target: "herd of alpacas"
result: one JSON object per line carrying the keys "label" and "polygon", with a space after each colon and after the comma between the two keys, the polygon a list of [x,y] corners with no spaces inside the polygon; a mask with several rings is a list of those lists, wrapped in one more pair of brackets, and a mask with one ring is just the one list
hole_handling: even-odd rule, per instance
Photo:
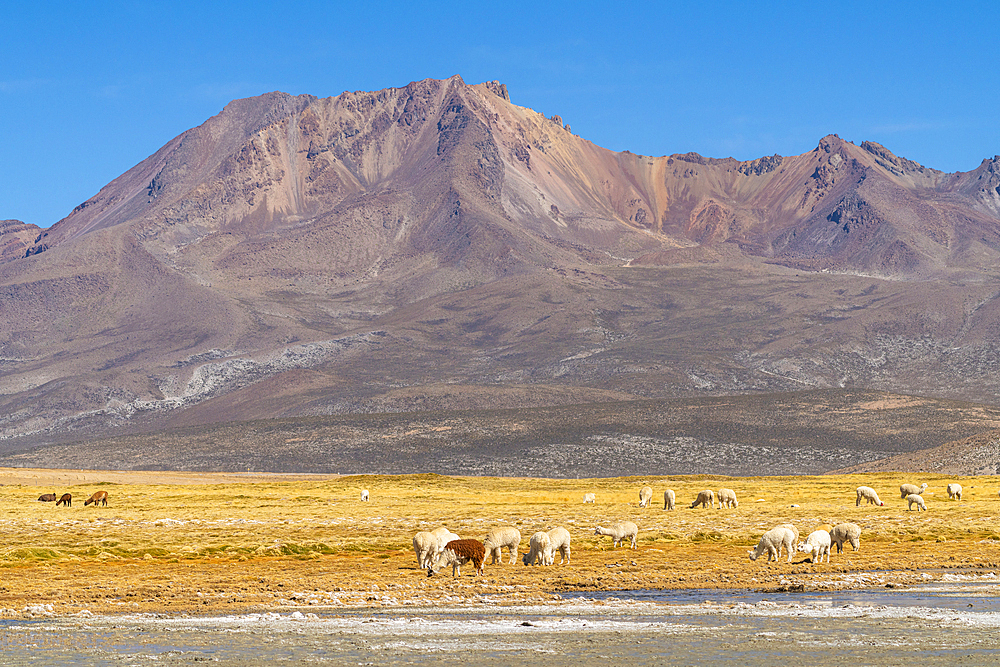
{"label": "herd of alpacas", "polygon": [[[491,556],[491,564],[503,563],[503,549],[508,551],[510,564],[514,563],[519,553],[522,536],[517,528],[506,526],[491,529],[483,540],[463,539],[445,527],[417,533],[412,540],[419,568],[427,570],[429,577],[451,564],[453,577],[461,575],[461,566],[472,561],[476,575],[482,575],[486,557]],[[782,524],[765,532],[755,548],[747,552],[753,562],[766,553],[768,562],[779,560],[783,550],[787,555],[787,562],[791,562],[795,551],[811,554],[811,563],[829,562],[831,549],[835,544],[838,555],[847,541],[856,552],[860,549],[861,528],[855,523],[846,522],[835,525],[824,524],[809,534],[804,541],[799,542],[799,532],[793,524]],[[553,565],[558,552],[561,564],[570,564],[570,534],[564,527],[557,527],[547,531],[538,531],[529,537],[529,550],[521,559],[524,565]],[[718,501],[718,509],[737,508],[739,504],[735,490],[723,488],[717,492],[709,488],[699,492],[690,507],[715,508]],[[628,540],[631,549],[636,549],[638,526],[630,521],[623,521],[607,526],[597,526],[593,535],[611,536],[615,549]],[[910,484],[900,485],[901,499],[907,501],[909,511],[916,505],[919,511],[927,509],[922,494],[928,486],[925,482],[921,487]],[[875,490],[867,485],[856,488],[856,505],[860,506],[863,500],[870,504],[885,506]],[[654,489],[645,485],[639,491],[639,508],[649,508]],[[672,488],[664,491],[664,510],[674,511],[676,495]],[[962,486],[951,482],[946,488],[950,500],[962,500]],[[585,493],[583,503],[596,503],[595,493]],[[362,490],[362,501],[369,501],[369,490]]]}
{"label": "herd of alpacas", "polygon": [[[72,506],[72,495],[66,492],[57,498],[57,494],[53,493],[47,493],[41,495],[38,499],[39,502],[55,502],[57,507],[61,505],[68,507]],[[91,495],[89,499],[84,502],[85,506],[93,504],[96,508],[100,504],[107,507],[107,501],[108,495],[106,491],[99,491]]]}

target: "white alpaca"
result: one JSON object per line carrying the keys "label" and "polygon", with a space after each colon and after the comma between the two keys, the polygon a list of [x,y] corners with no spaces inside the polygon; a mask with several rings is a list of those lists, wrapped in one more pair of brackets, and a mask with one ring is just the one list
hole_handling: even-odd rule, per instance
{"label": "white alpaca", "polygon": [[483,541],[487,556],[492,555],[491,564],[495,564],[499,559],[500,564],[503,564],[502,548],[506,547],[509,551],[510,555],[510,563],[513,564],[519,551],[519,547],[521,539],[521,535],[518,529],[510,526],[504,526],[491,529]]}
{"label": "white alpaca", "polygon": [[545,559],[546,555],[550,550],[550,539],[548,533],[542,531],[538,531],[529,538],[529,552],[523,556],[523,565],[532,565],[537,564],[542,565],[546,564]]}
{"label": "white alpaca", "polygon": [[793,544],[792,542],[793,549],[797,549],[799,538],[799,531],[793,524],[787,523],[786,524],[782,524],[779,526],[789,529],[793,534]]}
{"label": "white alpaca", "polygon": [[651,487],[645,486],[639,491],[639,498],[640,500],[639,507],[648,507],[652,497],[653,492]]}
{"label": "white alpaca", "polygon": [[849,541],[852,546],[854,551],[858,551],[860,547],[860,541],[861,529],[857,524],[851,523],[842,523],[835,526],[830,532],[831,542],[836,545],[838,554],[842,552],[844,542]]}
{"label": "white alpaca", "polygon": [[439,545],[437,536],[430,532],[422,531],[416,534],[413,539],[413,545],[419,567],[424,570],[432,564],[432,560],[435,556]]}
{"label": "white alpaca", "polygon": [[947,491],[950,499],[956,499],[960,501],[962,500],[962,495],[963,491],[962,486],[956,483],[949,483],[947,486]]}
{"label": "white alpaca", "polygon": [[674,511],[675,507],[675,492],[671,489],[667,489],[664,493],[664,510]]}
{"label": "white alpaca", "polygon": [[856,506],[860,506],[863,499],[867,501],[867,504],[875,504],[883,507],[885,503],[880,500],[875,490],[870,487],[864,486],[859,486],[856,491],[857,496],[856,501]]}
{"label": "white alpaca", "polygon": [[920,495],[916,494],[908,494],[905,499],[908,504],[908,511],[912,510],[913,505],[916,504],[918,507],[918,511],[926,511],[926,507],[924,499]]}
{"label": "white alpaca", "polygon": [[909,495],[920,495],[925,491],[928,485],[927,483],[923,483],[920,487],[912,484],[904,484],[900,486],[901,499],[905,499]]}
{"label": "white alpaca", "polygon": [[715,502],[715,496],[714,491],[707,489],[700,492],[695,500],[691,505],[692,509],[701,504],[702,507],[714,508]]}
{"label": "white alpaca", "polygon": [[798,549],[800,551],[812,554],[811,559],[812,563],[822,562],[824,553],[828,563],[830,556],[830,552],[832,544],[830,533],[825,530],[817,530],[809,534],[804,542],[799,545]]}
{"label": "white alpaca", "polygon": [[772,560],[777,561],[781,553],[782,546],[787,551],[788,555],[788,562],[791,562],[794,549],[793,544],[795,537],[793,531],[786,527],[782,526],[778,526],[764,533],[755,549],[747,551],[750,560],[754,561],[766,552],[768,553],[768,562]]}
{"label": "white alpaca", "polygon": [[613,538],[613,547],[619,547],[624,539],[629,537],[631,541],[631,549],[637,549],[636,542],[638,528],[635,523],[628,521],[624,521],[612,525],[607,528],[597,526],[594,534],[609,536]]}
{"label": "white alpaca", "polygon": [[586,493],[584,496],[583,502],[586,503],[591,503],[591,504],[595,503],[595,494],[591,492],[590,493]]}
{"label": "white alpaca", "polygon": [[560,564],[569,564],[571,552],[570,546],[571,536],[565,528],[557,527],[547,531],[549,542],[549,549],[544,556],[545,564],[550,565],[554,564],[554,556],[556,552],[560,552]]}
{"label": "white alpaca", "polygon": [[725,507],[734,508],[739,506],[736,494],[732,489],[723,488],[719,490],[718,496],[719,504],[719,510]]}
{"label": "white alpaca", "polygon": [[366,502],[370,501],[369,500],[369,492],[367,489],[363,489],[362,491],[361,489],[361,501]]}
{"label": "white alpaca", "polygon": [[444,551],[446,545],[451,541],[461,539],[458,535],[452,532],[443,526],[430,531],[438,540],[438,544],[435,549],[435,552],[433,556],[434,561],[436,562]]}

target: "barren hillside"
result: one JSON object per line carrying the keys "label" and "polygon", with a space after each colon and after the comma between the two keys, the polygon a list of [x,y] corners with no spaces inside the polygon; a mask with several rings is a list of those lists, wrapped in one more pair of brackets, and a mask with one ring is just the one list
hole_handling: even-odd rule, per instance
{"label": "barren hillside", "polygon": [[528,407],[825,388],[874,389],[996,403],[1000,394],[998,271],[1000,260],[1000,157],[968,173],[945,174],[907,160],[872,142],[856,145],[828,135],[805,155],[764,157],[746,162],[690,154],[654,157],[608,151],[578,136],[562,121],[513,104],[501,83],[470,85],[455,77],[374,92],[350,92],[328,99],[275,93],[232,102],[221,113],[181,135],[108,185],[48,231],[11,220],[0,224],[0,437],[9,453],[40,443],[235,420],[341,414]]}

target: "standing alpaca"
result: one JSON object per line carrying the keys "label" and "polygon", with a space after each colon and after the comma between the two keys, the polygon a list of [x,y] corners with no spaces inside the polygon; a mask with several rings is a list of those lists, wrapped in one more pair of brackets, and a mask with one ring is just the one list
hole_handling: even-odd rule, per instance
{"label": "standing alpaca", "polygon": [[597,526],[594,534],[609,536],[613,538],[613,547],[619,547],[624,539],[630,538],[631,542],[631,549],[637,549],[636,542],[638,528],[635,523],[629,521],[625,521],[614,524],[607,528]]}
{"label": "standing alpaca", "polygon": [[906,483],[900,486],[901,499],[905,499],[909,495],[921,495],[926,489],[929,484],[923,483],[919,488],[915,485]]}
{"label": "standing alpaca", "polygon": [[671,489],[667,489],[664,493],[664,510],[673,511],[675,508],[675,492]]}
{"label": "standing alpaca", "polygon": [[510,555],[510,564],[514,563],[521,539],[520,531],[516,528],[510,526],[491,528],[483,542],[487,555],[492,556],[491,564],[495,564],[499,560],[500,564],[503,564],[502,548],[506,547],[509,551]]}

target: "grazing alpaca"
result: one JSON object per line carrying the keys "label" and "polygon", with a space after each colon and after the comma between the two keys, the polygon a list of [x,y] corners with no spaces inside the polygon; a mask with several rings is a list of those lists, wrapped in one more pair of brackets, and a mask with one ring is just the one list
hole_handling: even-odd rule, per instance
{"label": "grazing alpaca", "polygon": [[691,508],[694,508],[700,504],[704,508],[706,507],[714,509],[715,501],[715,494],[713,490],[706,489],[700,492],[699,493],[695,501],[691,504]]}
{"label": "grazing alpaca", "polygon": [[719,509],[726,507],[733,508],[737,508],[739,505],[735,491],[731,489],[724,488],[719,490],[718,496],[719,504]]}
{"label": "grazing alpaca", "polygon": [[531,536],[529,540],[529,544],[530,552],[522,556],[522,561],[525,566],[532,565],[547,565],[546,558],[546,554],[551,550],[551,542],[548,533],[544,531],[538,531]]}
{"label": "grazing alpaca", "polygon": [[89,505],[93,503],[95,507],[100,503],[104,506],[108,505],[107,504],[107,499],[108,495],[106,491],[98,491],[93,494],[86,502],[85,500],[85,506]]}
{"label": "grazing alpaca", "polygon": [[482,542],[474,539],[461,539],[448,542],[436,563],[436,570],[433,565],[428,567],[428,576],[432,576],[443,567],[451,564],[453,568],[453,577],[460,575],[460,566],[472,560],[478,576],[483,574],[483,565],[485,558],[485,548]]}
{"label": "grazing alpaca", "polygon": [[880,506],[884,506],[884,502],[881,501],[875,490],[870,487],[864,486],[859,486],[856,491],[856,506],[861,506],[862,500],[866,500],[868,504],[874,504]]}
{"label": "grazing alpaca", "polygon": [[56,506],[62,505],[67,506],[71,506],[72,502],[72,496],[68,493],[64,493],[59,499],[56,503]]}

